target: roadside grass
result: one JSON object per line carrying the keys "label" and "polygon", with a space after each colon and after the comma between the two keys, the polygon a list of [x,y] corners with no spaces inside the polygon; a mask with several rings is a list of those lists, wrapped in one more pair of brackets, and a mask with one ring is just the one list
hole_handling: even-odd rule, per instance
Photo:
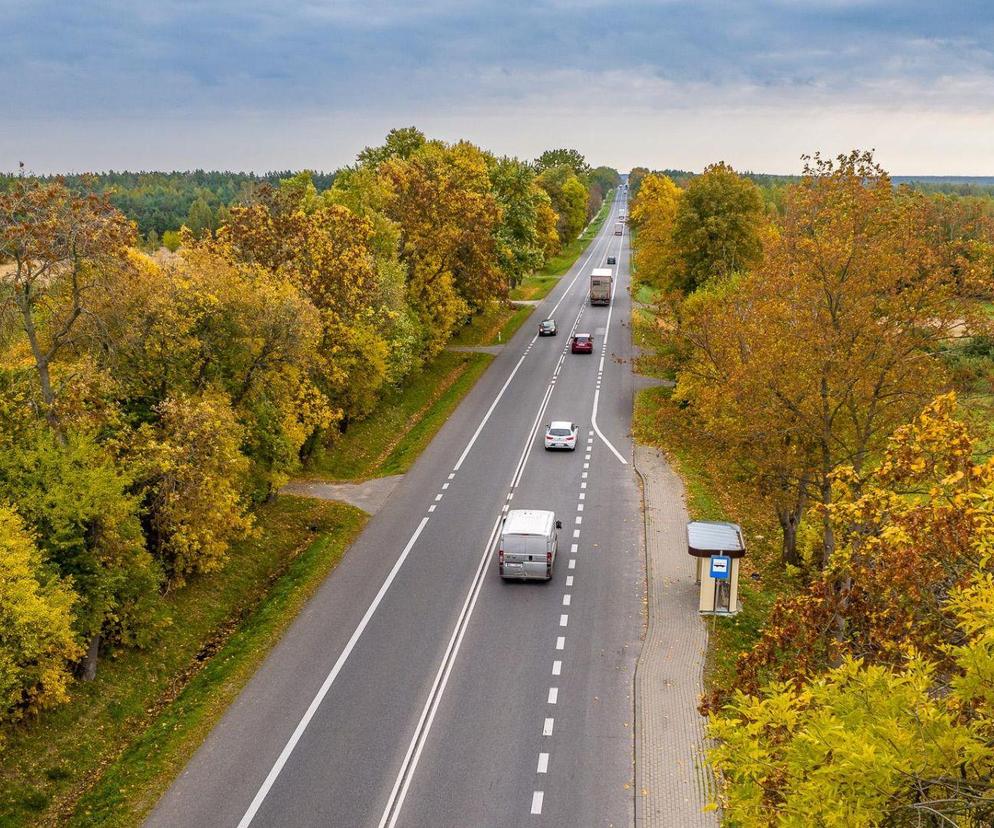
{"label": "roadside grass", "polygon": [[482,312],[473,316],[458,330],[449,343],[451,347],[469,347],[490,345],[496,342],[498,335],[507,323],[516,313],[518,309],[508,303],[494,300],[488,303]]}
{"label": "roadside grass", "polygon": [[361,480],[406,472],[494,357],[488,354],[443,351],[417,375],[409,379],[403,387],[389,391],[369,417],[350,426],[347,432],[330,447],[318,452],[305,473],[308,477],[338,481]]}
{"label": "roadside grass", "polygon": [[548,261],[542,270],[524,278],[521,283],[510,292],[510,300],[538,300],[544,298],[551,290],[563,274],[570,269],[600,230],[605,221],[613,203],[614,189],[605,198],[600,210],[577,239],[572,240],[561,250],[559,254]]}
{"label": "roadside grass", "polygon": [[284,496],[257,509],[258,536],[234,546],[223,570],[197,579],[166,597],[165,621],[152,645],[143,650],[126,650],[104,659],[93,682],[74,684],[72,701],[7,734],[0,777],[0,824],[7,826],[46,825],[113,826],[136,825],[150,809],[279,638],[305,602],[338,561],[365,523],[365,513],[346,505]]}
{"label": "roadside grass", "polygon": [[496,341],[491,341],[490,344],[502,344],[508,342],[522,325],[531,315],[534,310],[533,306],[522,305],[515,308],[514,312],[507,320],[499,332]]}

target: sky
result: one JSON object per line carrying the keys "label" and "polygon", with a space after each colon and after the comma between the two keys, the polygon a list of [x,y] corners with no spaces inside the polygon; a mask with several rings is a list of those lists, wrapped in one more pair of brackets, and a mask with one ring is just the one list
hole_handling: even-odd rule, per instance
{"label": "sky", "polygon": [[801,155],[869,148],[892,174],[994,175],[994,3],[989,0],[658,0],[654,2],[585,0],[407,0],[74,0],[0,0],[0,83],[5,92],[0,124],[0,171],[13,171],[21,161],[33,173],[139,169],[332,170],[350,162],[364,146],[379,144],[391,127],[415,125],[434,138],[471,140],[492,151],[531,159],[548,147],[576,147],[596,166],[696,169],[721,159],[744,171],[797,173]]}

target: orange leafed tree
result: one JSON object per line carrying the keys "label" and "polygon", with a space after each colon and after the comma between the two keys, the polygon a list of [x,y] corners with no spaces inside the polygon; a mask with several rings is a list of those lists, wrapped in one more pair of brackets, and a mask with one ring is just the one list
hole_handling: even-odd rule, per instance
{"label": "orange leafed tree", "polygon": [[[855,152],[832,161],[816,157],[807,163],[802,181],[787,191],[784,216],[765,238],[763,262],[755,271],[711,286],[690,297],[683,308],[682,332],[693,352],[678,381],[677,396],[691,405],[703,432],[749,471],[776,510],[784,535],[783,553],[786,562],[801,564],[796,534],[810,502],[832,505],[834,471],[847,464],[859,473],[898,425],[907,421],[943,385],[943,371],[935,353],[938,343],[952,335],[968,315],[945,258],[930,239],[923,196],[897,191],[869,153]],[[832,526],[825,512],[821,541],[813,561],[819,568],[828,565],[835,545]]]}

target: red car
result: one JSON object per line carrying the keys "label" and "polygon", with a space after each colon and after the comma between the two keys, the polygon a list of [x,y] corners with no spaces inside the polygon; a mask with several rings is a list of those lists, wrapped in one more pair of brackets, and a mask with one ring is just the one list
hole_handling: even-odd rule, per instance
{"label": "red car", "polygon": [[571,352],[575,354],[578,353],[584,353],[593,354],[593,339],[591,334],[585,333],[578,333],[572,337],[571,344]]}

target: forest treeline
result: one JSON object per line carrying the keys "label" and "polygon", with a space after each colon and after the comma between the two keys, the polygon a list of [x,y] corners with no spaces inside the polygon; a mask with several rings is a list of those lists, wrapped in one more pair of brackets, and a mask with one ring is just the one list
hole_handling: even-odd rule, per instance
{"label": "forest treeline", "polygon": [[532,163],[493,155],[470,143],[432,141],[413,127],[391,131],[383,145],[365,149],[322,190],[311,173],[248,181],[207,175],[196,185],[240,188],[218,228],[182,228],[179,255],[143,253],[138,228],[101,186],[80,188],[62,180],[12,179],[0,193],[0,582],[0,719],[13,722],[65,700],[75,677],[92,678],[100,658],[116,648],[144,646],[164,623],[162,595],[222,566],[231,544],[254,533],[252,505],[268,499],[307,459],[372,410],[385,389],[398,385],[444,348],[455,329],[574,239],[619,177],[613,169],[591,169],[575,150],[551,150]]}
{"label": "forest treeline", "polygon": [[990,825],[994,819],[994,476],[990,423],[957,398],[954,351],[985,354],[983,390],[989,400],[994,369],[990,314],[994,283],[994,200],[938,194],[894,184],[869,153],[855,152],[832,159],[808,157],[803,175],[768,198],[757,184],[720,163],[679,182],[663,174],[643,174],[631,209],[638,280],[657,289],[659,322],[676,388],[658,417],[681,417],[690,439],[714,461],[714,472],[760,513],[754,525],[780,528],[778,544],[755,538],[752,563],[773,603],[752,643],[739,657],[732,686],[716,687],[703,702],[717,746],[710,757],[721,774],[723,817],[733,825]]}

